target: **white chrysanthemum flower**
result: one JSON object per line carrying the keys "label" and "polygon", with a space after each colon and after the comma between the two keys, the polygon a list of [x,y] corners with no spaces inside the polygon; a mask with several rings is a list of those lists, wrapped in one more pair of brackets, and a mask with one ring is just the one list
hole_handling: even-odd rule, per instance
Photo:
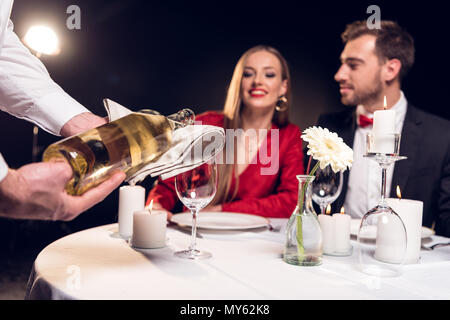
{"label": "white chrysanthemum flower", "polygon": [[323,169],[327,166],[330,165],[333,171],[337,173],[339,171],[344,171],[348,168],[351,168],[353,160],[353,150],[344,143],[342,138],[340,138],[335,132],[330,132],[327,128],[315,127],[311,127],[303,131],[301,138],[308,143],[308,150],[307,154],[311,156],[320,163],[320,168]]}

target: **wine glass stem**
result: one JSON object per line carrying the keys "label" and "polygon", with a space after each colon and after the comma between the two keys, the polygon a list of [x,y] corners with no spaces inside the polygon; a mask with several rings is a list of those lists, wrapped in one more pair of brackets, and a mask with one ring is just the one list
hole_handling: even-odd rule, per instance
{"label": "wine glass stem", "polygon": [[386,200],[385,202],[386,194],[386,178],[387,168],[384,166],[382,166],[382,173],[381,190],[381,198],[380,203],[382,206],[386,206]]}
{"label": "wine glass stem", "polygon": [[192,214],[192,231],[191,240],[191,244],[189,249],[192,251],[196,251],[196,227],[198,210],[191,210]]}

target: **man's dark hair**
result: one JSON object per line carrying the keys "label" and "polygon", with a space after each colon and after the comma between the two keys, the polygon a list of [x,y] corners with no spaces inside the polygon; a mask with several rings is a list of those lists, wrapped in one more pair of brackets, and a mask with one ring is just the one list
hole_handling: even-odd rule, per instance
{"label": "man's dark hair", "polygon": [[387,59],[398,59],[401,63],[401,68],[399,74],[400,82],[414,64],[415,49],[414,46],[414,41],[411,35],[399,26],[396,22],[384,20],[380,22],[381,29],[368,29],[366,21],[356,21],[346,26],[345,30],[341,36],[342,40],[345,44],[350,41],[365,35],[374,35],[376,38],[375,50],[380,62],[384,62]]}

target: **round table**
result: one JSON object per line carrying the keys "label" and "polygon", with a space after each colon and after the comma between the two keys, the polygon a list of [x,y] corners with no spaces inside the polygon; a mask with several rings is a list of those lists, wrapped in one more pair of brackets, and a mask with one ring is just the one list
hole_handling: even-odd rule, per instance
{"label": "round table", "polygon": [[[266,228],[252,230],[219,232],[199,230],[203,238],[197,240],[198,248],[212,252],[213,258],[195,261],[176,258],[174,252],[189,247],[190,235],[177,229],[167,228],[167,246],[160,249],[134,249],[124,240],[114,236],[118,224],[112,224],[81,231],[57,240],[42,250],[35,260],[28,284],[26,299],[138,299],[183,300],[298,299],[450,299],[450,279],[447,274],[450,269],[450,247],[421,252],[421,260],[419,264],[405,266],[401,277],[386,279],[374,278],[360,272],[357,267],[356,249],[352,256],[344,257],[324,256],[323,265],[316,267],[300,267],[287,264],[281,260],[284,241],[284,230],[274,232]],[[271,219],[271,225],[285,226],[287,219]],[[433,236],[433,241],[448,242],[447,238]]]}

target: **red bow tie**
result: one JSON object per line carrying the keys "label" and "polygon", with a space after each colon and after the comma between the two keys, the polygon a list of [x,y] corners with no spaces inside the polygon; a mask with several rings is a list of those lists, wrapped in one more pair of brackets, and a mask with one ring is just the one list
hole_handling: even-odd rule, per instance
{"label": "red bow tie", "polygon": [[373,123],[373,119],[371,118],[369,118],[361,114],[360,116],[359,114],[359,126],[363,128],[368,127],[366,126],[371,126]]}

